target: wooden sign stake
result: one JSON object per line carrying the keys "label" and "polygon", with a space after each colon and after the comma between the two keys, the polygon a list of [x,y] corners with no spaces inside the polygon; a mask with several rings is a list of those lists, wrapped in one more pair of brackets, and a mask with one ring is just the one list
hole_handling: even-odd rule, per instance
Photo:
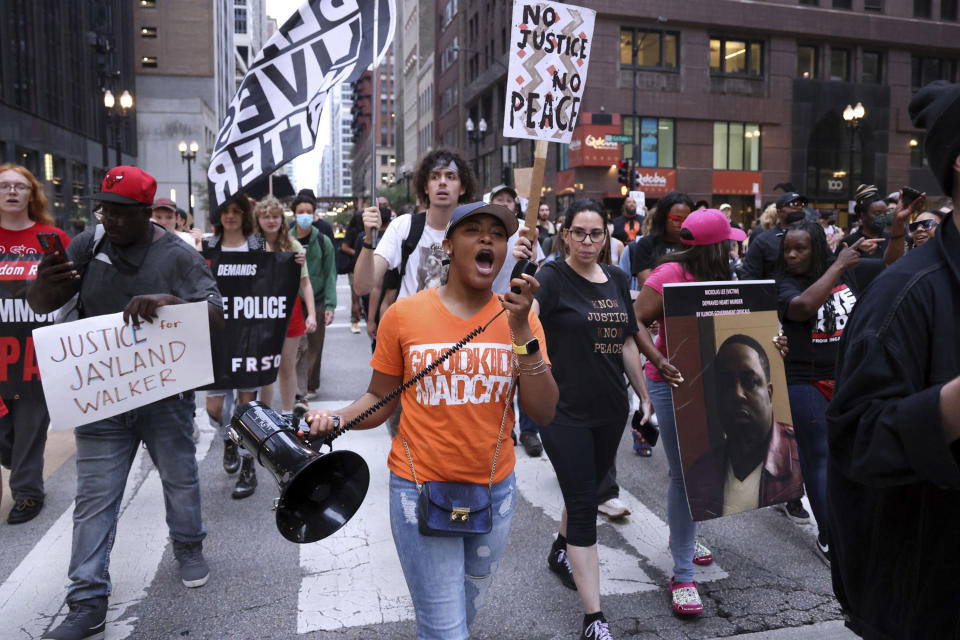
{"label": "wooden sign stake", "polygon": [[532,230],[537,227],[538,217],[538,213],[540,202],[545,170],[549,141],[540,139],[536,143],[533,169],[530,182],[530,190],[528,196],[528,206],[525,219],[525,226]]}

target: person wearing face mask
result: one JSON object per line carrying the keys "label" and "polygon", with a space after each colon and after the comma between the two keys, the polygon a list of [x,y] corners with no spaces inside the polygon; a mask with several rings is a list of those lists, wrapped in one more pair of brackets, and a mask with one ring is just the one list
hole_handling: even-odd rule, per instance
{"label": "person wearing face mask", "polygon": [[781,247],[781,238],[787,225],[804,219],[805,215],[804,208],[808,203],[807,199],[798,193],[790,191],[780,195],[776,201],[776,226],[758,233],[750,242],[738,274],[740,280],[753,280],[772,279],[775,275]]}
{"label": "person wearing face mask", "polygon": [[[301,337],[297,353],[298,404],[316,397],[320,378],[322,354],[326,327],[333,322],[337,303],[336,292],[336,266],[333,242],[314,225],[315,202],[304,189],[292,204],[295,214],[295,236],[306,251],[306,264],[312,288],[318,320],[316,330]],[[320,322],[321,310],[323,315]]]}

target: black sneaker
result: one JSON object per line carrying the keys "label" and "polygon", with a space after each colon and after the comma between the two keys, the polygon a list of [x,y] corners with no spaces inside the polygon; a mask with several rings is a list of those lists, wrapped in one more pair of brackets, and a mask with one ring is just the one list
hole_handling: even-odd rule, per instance
{"label": "black sneaker", "polygon": [[223,466],[224,470],[227,474],[232,474],[238,471],[240,466],[240,461],[238,453],[238,446],[231,440],[224,440]]}
{"label": "black sneaker", "polygon": [[539,457],[543,451],[543,447],[540,439],[536,433],[532,431],[520,431],[520,442],[528,456],[533,457]]}
{"label": "black sneaker", "polygon": [[780,506],[789,519],[798,524],[806,524],[810,522],[810,514],[803,506],[800,500],[792,500],[782,504]]}
{"label": "black sneaker", "polygon": [[581,636],[581,640],[613,640],[613,636],[610,632],[608,623],[603,620],[596,620],[591,623],[584,626]]}
{"label": "black sneaker", "polygon": [[548,556],[548,568],[559,577],[563,585],[569,589],[573,590],[577,590],[576,584],[568,561],[566,555],[566,549],[562,547],[552,549]]}
{"label": "black sneaker", "polygon": [[231,494],[232,499],[242,499],[251,496],[255,491],[257,483],[254,461],[252,457],[243,457],[241,461],[241,467],[239,476],[235,487]]}
{"label": "black sneaker", "polygon": [[107,602],[106,598],[93,598],[68,604],[70,611],[63,622],[59,626],[43,635],[41,640],[96,640],[104,637]]}
{"label": "black sneaker", "polygon": [[829,544],[822,532],[818,534],[816,541],[817,547],[821,558],[829,567],[831,563]]}
{"label": "black sneaker", "polygon": [[7,523],[13,525],[28,522],[37,516],[42,509],[44,504],[44,500],[42,497],[37,499],[27,498],[16,500],[14,505],[8,516]]}
{"label": "black sneaker", "polygon": [[180,566],[181,582],[188,588],[201,587],[207,583],[209,576],[209,568],[203,556],[201,542],[189,543],[173,540],[173,548],[174,554]]}

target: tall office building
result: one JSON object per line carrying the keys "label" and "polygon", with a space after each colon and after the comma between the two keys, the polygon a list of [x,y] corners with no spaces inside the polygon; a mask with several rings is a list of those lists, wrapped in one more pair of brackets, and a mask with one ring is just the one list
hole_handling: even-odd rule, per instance
{"label": "tall office building", "polygon": [[[79,199],[99,189],[106,169],[120,163],[137,164],[139,150],[136,137],[139,97],[135,88],[133,4],[120,0],[74,0],[63,4],[47,0],[40,2],[0,2],[0,162],[15,162],[25,166],[41,181],[58,225],[70,230],[69,218],[89,218],[89,202]],[[135,108],[119,119],[109,118],[104,103],[104,90],[110,90],[117,100],[124,90],[134,95]]]}
{"label": "tall office building", "polygon": [[252,60],[263,47],[267,30],[267,19],[265,7],[265,0],[233,0],[233,31],[236,72],[236,85],[238,89]]}
{"label": "tall office building", "polygon": [[353,196],[352,175],[353,140],[352,133],[352,90],[350,84],[343,84],[334,88],[330,94],[330,102],[327,107],[331,115],[330,124],[330,144],[333,166],[332,191],[323,195],[341,197],[349,197]]}
{"label": "tall office building", "polygon": [[397,40],[400,53],[396,60],[397,94],[396,150],[397,178],[409,180],[419,158],[434,147],[433,96],[434,74],[433,68],[436,12],[432,3],[415,0],[398,0],[400,16]]}
{"label": "tall office building", "polygon": [[[235,91],[234,0],[214,0],[209,3],[199,3],[192,0],[166,0],[162,2],[138,2],[134,9],[138,127],[137,131],[140,147],[140,167],[154,175],[158,183],[157,197],[170,197],[186,210],[190,209],[189,193],[193,195],[195,223],[203,229],[207,216],[205,170],[221,123]],[[176,146],[181,141],[198,143],[199,151],[192,167],[192,184],[187,184],[187,169]]]}

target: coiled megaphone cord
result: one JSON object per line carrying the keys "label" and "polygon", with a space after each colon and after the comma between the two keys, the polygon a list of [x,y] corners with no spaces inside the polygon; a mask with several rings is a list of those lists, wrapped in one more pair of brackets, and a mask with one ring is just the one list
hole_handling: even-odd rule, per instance
{"label": "coiled megaphone cord", "polygon": [[331,445],[332,441],[374,414],[385,406],[405,390],[429,374],[458,351],[488,328],[507,309],[502,309],[484,325],[478,326],[429,365],[410,379],[389,393],[353,419],[343,425],[337,425],[332,433],[323,440],[323,444]]}

